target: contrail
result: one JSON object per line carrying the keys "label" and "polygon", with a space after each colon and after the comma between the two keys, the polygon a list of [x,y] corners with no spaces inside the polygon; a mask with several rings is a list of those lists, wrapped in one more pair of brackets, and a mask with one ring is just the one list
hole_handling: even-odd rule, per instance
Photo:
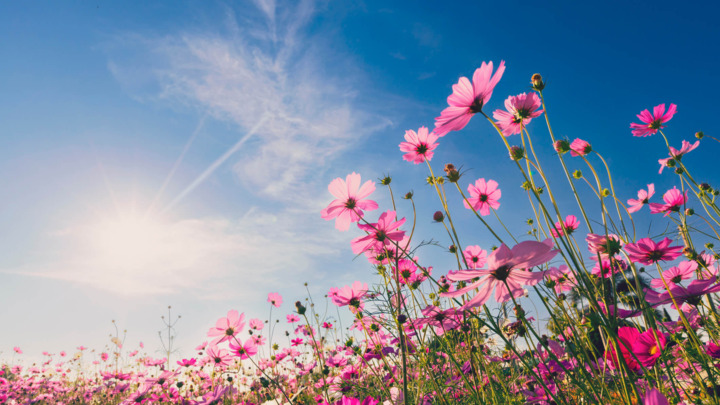
{"label": "contrail", "polygon": [[208,115],[207,111],[201,118],[191,136],[186,143],[181,153],[175,162],[152,202],[145,213],[145,217],[147,217],[157,204],[160,198],[164,192],[167,186],[174,175],[187,152],[204,125],[206,119]]}
{"label": "contrail", "polygon": [[252,136],[269,117],[267,113],[261,117],[259,122],[245,135],[234,145],[215,161],[200,175],[189,185],[173,200],[160,212],[164,213],[171,209],[182,199],[199,185],[217,169],[222,164],[231,156],[240,149],[245,142]]}

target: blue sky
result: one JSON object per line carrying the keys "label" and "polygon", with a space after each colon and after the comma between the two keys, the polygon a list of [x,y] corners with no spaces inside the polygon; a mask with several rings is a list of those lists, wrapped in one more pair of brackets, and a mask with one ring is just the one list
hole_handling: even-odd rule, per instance
{"label": "blue sky", "polygon": [[[657,160],[667,154],[660,138],[632,138],[628,125],[641,110],[662,103],[677,103],[678,111],[667,132],[674,147],[700,130],[717,135],[717,102],[712,87],[717,79],[718,54],[713,47],[720,31],[713,18],[719,9],[711,2],[683,5],[673,2],[540,3],[506,2],[463,4],[400,2],[255,2],[178,1],[165,3],[88,1],[18,3],[0,3],[0,182],[4,190],[0,205],[0,323],[5,325],[0,348],[5,353],[17,344],[29,352],[69,350],[79,345],[101,348],[112,330],[111,319],[128,329],[128,345],[144,340],[152,352],[158,345],[156,332],[167,304],[184,316],[178,325],[180,347],[188,354],[215,320],[232,307],[257,318],[266,314],[265,294],[279,290],[286,298],[285,312],[292,301],[304,297],[304,281],[318,299],[332,286],[373,280],[371,269],[361,260],[354,261],[347,242],[358,233],[339,233],[318,214],[330,200],[326,183],[355,171],[372,180],[390,172],[396,193],[417,192],[421,232],[445,243],[429,218],[438,207],[424,181],[426,170],[403,161],[397,147],[405,130],[432,125],[458,77],[470,75],[484,61],[506,61],[507,69],[487,109],[500,108],[505,97],[527,91],[530,76],[539,71],[546,79],[549,114],[558,135],[588,139],[612,164],[619,194],[631,199],[646,183],[654,182],[661,193],[675,184],[674,175],[657,175]],[[464,131],[444,137],[433,162],[438,169],[447,161],[468,169],[466,184],[480,177],[497,179],[504,191],[500,214],[517,230],[530,214],[504,147],[488,125],[476,117]],[[688,165],[717,181],[717,144],[705,140]],[[468,215],[460,225],[465,240],[486,247],[493,242]],[[437,249],[424,253],[439,274],[451,269],[451,259]],[[549,170],[557,172],[549,143],[540,146]],[[529,127],[540,140],[547,133],[538,120]],[[385,209],[389,199],[383,190],[375,196]],[[571,214],[574,207],[567,197],[562,202]],[[143,223],[140,234],[129,223]]]}

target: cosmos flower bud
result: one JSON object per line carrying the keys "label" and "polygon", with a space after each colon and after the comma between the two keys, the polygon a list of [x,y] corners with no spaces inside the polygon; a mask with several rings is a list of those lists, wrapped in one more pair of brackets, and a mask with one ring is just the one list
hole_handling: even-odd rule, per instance
{"label": "cosmos flower bud", "polygon": [[298,314],[303,315],[304,315],[306,311],[306,307],[302,305],[303,304],[299,301],[298,300],[295,304],[296,309]]}
{"label": "cosmos flower bud", "polygon": [[433,215],[433,220],[437,222],[442,222],[444,219],[444,214],[440,211],[436,211]]}
{"label": "cosmos flower bud", "polygon": [[450,247],[449,245],[449,249],[450,253],[456,253],[457,251],[457,247],[455,245],[451,245]]}
{"label": "cosmos flower bud", "polygon": [[454,183],[458,181],[460,178],[460,174],[453,164],[449,163],[445,165],[444,170],[449,181]]}
{"label": "cosmos flower bud", "polygon": [[610,190],[606,188],[605,188],[601,191],[601,195],[604,197],[608,197],[610,194]]}
{"label": "cosmos flower bud", "polygon": [[691,208],[687,208],[685,211],[685,215],[688,216],[690,216],[694,215],[694,210]]}
{"label": "cosmos flower bud", "polygon": [[387,185],[391,184],[392,178],[388,175],[380,179],[381,184],[383,185]]}
{"label": "cosmos flower bud", "polygon": [[407,321],[407,317],[403,314],[400,314],[398,317],[398,322],[399,324],[403,324]]}
{"label": "cosmos flower bud", "polygon": [[695,135],[696,138],[698,139],[702,139],[704,137],[704,133],[702,131],[698,131]]}
{"label": "cosmos flower bud", "polygon": [[518,161],[522,159],[525,155],[525,151],[522,147],[518,146],[511,146],[509,153],[511,160]]}
{"label": "cosmos flower bud", "polygon": [[406,193],[403,198],[408,200],[412,199],[414,194],[413,193],[411,190],[410,192]]}
{"label": "cosmos flower bud", "polygon": [[562,154],[566,153],[570,151],[570,144],[568,140],[562,139],[554,142],[553,146],[556,152],[560,154]]}
{"label": "cosmos flower bud", "polygon": [[714,244],[709,242],[705,244],[705,247],[708,249],[712,249],[714,248]]}
{"label": "cosmos flower bud", "polygon": [[704,191],[707,191],[711,189],[711,186],[707,183],[701,183],[699,186],[700,189]]}
{"label": "cosmos flower bud", "polygon": [[666,161],[666,166],[670,168],[675,167],[676,165],[676,160],[674,159],[670,159]]}
{"label": "cosmos flower bud", "polygon": [[583,176],[581,171],[579,170],[577,170],[573,172],[573,177],[576,179],[581,179]]}
{"label": "cosmos flower bud", "polygon": [[539,73],[536,73],[532,75],[531,80],[532,88],[537,91],[541,91],[545,88],[545,84],[542,77]]}

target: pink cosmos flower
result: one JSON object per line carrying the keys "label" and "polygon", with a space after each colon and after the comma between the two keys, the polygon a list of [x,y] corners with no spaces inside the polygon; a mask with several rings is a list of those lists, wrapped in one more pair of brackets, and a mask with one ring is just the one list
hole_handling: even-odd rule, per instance
{"label": "pink cosmos flower", "polygon": [[208,331],[208,337],[213,338],[213,344],[217,344],[229,340],[239,333],[244,328],[244,314],[239,314],[239,312],[235,310],[230,310],[227,315],[227,317],[221,318],[217,321],[215,326]]}
{"label": "pink cosmos flower", "polygon": [[570,290],[576,285],[575,276],[569,268],[565,265],[561,265],[558,267],[551,267],[545,274],[546,280],[552,284],[557,295]]}
{"label": "pink cosmos flower", "polygon": [[642,405],[670,405],[666,397],[657,389],[653,388],[647,392],[643,400]]}
{"label": "pink cosmos flower", "polygon": [[682,159],[683,155],[690,152],[698,147],[700,142],[698,139],[693,145],[683,139],[682,144],[680,151],[670,146],[669,158],[659,159],[658,162],[660,165],[659,173],[661,174],[666,167],[669,168],[668,162],[672,159],[679,161]]}
{"label": "pink cosmos flower", "polygon": [[350,286],[345,286],[339,289],[335,288],[331,289],[328,295],[333,303],[340,307],[345,306],[349,306],[356,309],[363,309],[364,303],[360,300],[368,293],[368,287],[367,283],[363,283],[356,281]]}
{"label": "pink cosmos flower", "polygon": [[440,116],[435,119],[435,133],[439,136],[444,136],[449,132],[463,129],[467,124],[473,115],[482,111],[483,106],[490,100],[494,88],[500,80],[505,69],[504,61],[501,61],[497,71],[491,76],[493,68],[493,63],[482,63],[481,67],[474,72],[472,84],[466,77],[461,77],[456,85],[452,86],[453,92],[447,99],[449,106],[443,110]]}
{"label": "pink cosmos flower", "polygon": [[[685,302],[693,306],[697,306],[700,302],[702,296],[720,291],[720,284],[714,284],[717,280],[694,280],[686,287],[677,284],[671,285],[669,290],[662,293],[658,293],[652,290],[644,289],[646,301],[654,306],[666,304],[674,301],[679,305]],[[677,309],[675,303],[672,303],[672,307]]]}
{"label": "pink cosmos flower", "polygon": [[628,310],[624,309],[611,305],[606,306],[602,301],[597,301],[598,305],[603,313],[608,316],[616,316],[621,319],[632,318],[642,315],[642,311],[638,310],[632,311],[634,310]]}
{"label": "pink cosmos flower", "polygon": [[[604,278],[611,278],[615,275],[619,273],[624,272],[627,268],[627,264],[624,260],[615,258],[603,258],[600,262],[596,263],[591,272],[591,274]],[[597,260],[597,257],[591,257],[591,259]]]}
{"label": "pink cosmos flower", "polygon": [[194,358],[190,358],[192,359],[183,359],[179,361],[176,363],[182,367],[190,367],[196,364],[196,359]]}
{"label": "pink cosmos flower", "polygon": [[[631,353],[632,345],[640,337],[640,333],[635,327],[620,327],[618,330],[618,339],[617,344],[620,350],[622,356],[625,362],[632,371],[640,371],[640,366]],[[620,361],[615,351],[615,347],[611,342],[607,342],[607,346],[604,358],[611,363],[616,368],[620,368]]]}
{"label": "pink cosmos flower", "polygon": [[454,308],[443,310],[438,307],[433,305],[429,305],[421,311],[424,318],[417,318],[414,324],[416,328],[422,328],[429,325],[433,327],[437,335],[443,335],[446,331],[455,329],[460,326],[462,318],[462,312]]}
{"label": "pink cosmos flower", "polygon": [[638,262],[645,265],[649,265],[657,262],[661,260],[666,261],[670,261],[674,260],[682,254],[683,246],[669,246],[672,241],[668,237],[657,243],[649,238],[644,238],[634,243],[629,243],[624,246],[630,260],[634,262]]}
{"label": "pink cosmos flower", "polygon": [[283,302],[282,297],[279,293],[270,293],[269,292],[267,301],[277,308],[279,308],[282,303]]}
{"label": "pink cosmos flower", "polygon": [[655,203],[649,203],[651,213],[665,213],[665,216],[667,216],[672,212],[678,212],[682,206],[686,203],[688,199],[687,194],[687,190],[684,194],[674,186],[673,189],[669,190],[663,195],[663,199],[665,202],[665,204]]}
{"label": "pink cosmos flower", "polygon": [[463,253],[466,262],[468,266],[472,269],[477,269],[481,268],[485,265],[487,256],[487,252],[476,245],[471,246],[467,246]]}
{"label": "pink cosmos flower", "polygon": [[303,339],[301,338],[295,338],[297,339],[292,339],[291,342],[292,343],[291,346],[296,347],[294,346],[298,346],[302,344],[303,344]]}
{"label": "pink cosmos flower", "polygon": [[288,323],[295,323],[300,321],[300,317],[298,315],[294,314],[288,314],[286,317]]}
{"label": "pink cosmos flower", "polygon": [[326,208],[321,211],[322,218],[326,220],[336,219],[335,225],[338,230],[342,231],[346,231],[350,228],[350,223],[358,221],[362,216],[364,210],[373,210],[378,208],[378,204],[374,201],[365,199],[375,190],[375,183],[369,180],[360,186],[361,180],[361,176],[353,172],[347,176],[345,181],[341,178],[336,178],[329,184],[328,189],[335,198]]}
{"label": "pink cosmos flower", "polygon": [[251,336],[241,346],[240,342],[230,342],[229,346],[231,353],[242,360],[246,359],[258,353],[258,347],[255,340]]}
{"label": "pink cosmos flower", "polygon": [[627,202],[628,206],[628,212],[633,213],[638,211],[646,204],[648,204],[650,198],[654,195],[655,191],[654,184],[648,184],[648,191],[642,189],[638,191],[638,199],[629,199]]}
{"label": "pink cosmos flower", "polygon": [[365,236],[359,237],[352,240],[351,245],[352,250],[356,255],[371,249],[377,252],[381,252],[385,250],[391,250],[395,247],[393,241],[396,243],[403,239],[405,232],[398,229],[405,223],[406,219],[396,220],[396,211],[387,211],[380,215],[377,223],[371,224],[358,224],[359,228],[369,233]]}
{"label": "pink cosmos flower", "polygon": [[431,160],[435,150],[438,145],[437,141],[439,137],[433,132],[428,133],[428,128],[423,126],[424,127],[419,128],[417,133],[412,130],[407,130],[404,135],[406,142],[399,143],[399,147],[401,151],[406,153],[403,157],[404,160],[418,164]]}
{"label": "pink cosmos flower", "polygon": [[13,348],[14,352],[18,354],[22,354],[24,352],[20,349],[22,348],[16,346],[16,347]]}
{"label": "pink cosmos flower", "polygon": [[323,327],[325,329],[329,329],[333,327],[333,324],[328,322],[323,322],[322,328]]}
{"label": "pink cosmos flower", "polygon": [[501,191],[498,187],[498,183],[493,180],[489,180],[486,182],[484,178],[479,178],[475,183],[468,186],[468,192],[472,196],[463,202],[466,208],[470,209],[471,207],[482,215],[485,216],[490,214],[490,208],[497,209],[500,205],[498,200],[501,198]]}
{"label": "pink cosmos flower", "polygon": [[509,301],[511,296],[516,298],[524,295],[522,285],[536,285],[543,277],[545,272],[531,272],[526,269],[546,263],[554,257],[560,251],[553,249],[552,240],[549,239],[543,242],[531,241],[525,241],[518,244],[511,249],[504,244],[490,254],[487,259],[488,270],[463,270],[449,273],[447,278],[452,281],[468,281],[477,277],[479,280],[453,292],[444,292],[439,295],[446,297],[456,297],[478,288],[478,293],[466,303],[465,307],[469,308],[481,306],[487,302],[493,290],[495,290],[495,298],[498,303]]}
{"label": "pink cosmos flower", "polygon": [[[662,273],[662,276],[669,286],[680,283],[683,280],[690,279],[698,266],[698,263],[693,261],[683,261],[678,266],[672,267]],[[651,280],[650,285],[652,288],[661,289],[665,289],[665,284],[661,278]]]}
{"label": "pink cosmos flower", "polygon": [[587,234],[586,241],[588,244],[588,249],[591,253],[599,255],[603,258],[606,258],[614,256],[618,254],[623,244],[622,240],[615,234],[602,235],[592,234]]}
{"label": "pink cosmos flower", "polygon": [[661,355],[666,343],[666,339],[664,335],[657,330],[649,329],[639,335],[639,338],[632,343],[632,350],[640,363],[647,367],[652,367]]}
{"label": "pink cosmos flower", "polygon": [[209,362],[215,366],[213,367],[221,367],[230,365],[232,361],[232,357],[226,349],[219,348],[215,345],[211,345],[207,347],[206,354],[210,361]]}
{"label": "pink cosmos flower", "polygon": [[573,233],[579,226],[579,222],[576,216],[570,215],[565,218],[564,222],[559,221],[555,223],[555,228],[550,230],[554,237],[560,237],[566,233],[569,235]]}
{"label": "pink cosmos flower", "polygon": [[664,128],[663,124],[669,121],[676,112],[677,108],[676,104],[671,104],[667,112],[665,112],[665,104],[659,104],[661,105],[655,106],[652,114],[646,109],[636,116],[644,123],[640,124],[636,123],[631,123],[630,126],[633,129],[632,134],[637,137],[643,137],[656,134],[659,129]]}
{"label": "pink cosmos flower", "polygon": [[259,330],[263,329],[264,325],[263,321],[259,319],[255,318],[249,321],[249,329],[254,330]]}
{"label": "pink cosmos flower", "polygon": [[578,156],[584,156],[590,153],[592,149],[591,145],[587,142],[581,139],[577,138],[570,144],[571,156],[577,157]]}
{"label": "pink cosmos flower", "polygon": [[493,111],[493,116],[497,121],[498,126],[500,127],[504,136],[509,136],[515,134],[520,134],[522,129],[534,118],[538,117],[543,113],[542,109],[538,110],[541,106],[541,101],[536,93],[532,92],[528,94],[524,93],[515,96],[511,96],[505,100],[505,106],[507,111],[497,110]]}

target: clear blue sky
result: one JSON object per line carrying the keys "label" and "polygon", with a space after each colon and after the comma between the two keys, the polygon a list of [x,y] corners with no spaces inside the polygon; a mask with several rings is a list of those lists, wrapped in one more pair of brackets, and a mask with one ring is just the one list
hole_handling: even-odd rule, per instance
{"label": "clear blue sky", "polygon": [[[304,296],[303,281],[318,298],[330,287],[374,278],[362,259],[353,261],[347,242],[358,233],[338,233],[318,213],[331,199],[325,188],[329,181],[355,171],[372,180],[390,172],[397,193],[414,189],[419,199],[420,226],[427,240],[436,231],[429,219],[437,207],[424,181],[426,170],[403,161],[397,147],[405,130],[432,125],[458,77],[469,76],[484,61],[506,61],[507,69],[486,110],[500,108],[505,97],[527,91],[531,74],[539,72],[546,78],[548,107],[557,134],[586,139],[609,160],[615,172],[619,194],[631,199],[644,184],[654,182],[660,193],[676,183],[673,175],[659,176],[657,161],[667,154],[660,138],[633,139],[628,125],[641,110],[665,102],[679,105],[668,132],[673,146],[700,130],[717,135],[717,76],[718,6],[712,2],[567,2],[561,6],[538,2],[314,2],[257,2],[182,1],[153,3],[136,1],[1,2],[0,11],[0,213],[0,323],[4,326],[0,346],[4,356],[16,344],[31,352],[69,350],[79,345],[102,348],[115,320],[128,331],[128,345],[144,340],[151,351],[156,348],[161,316],[169,303],[184,317],[178,325],[180,347],[188,354],[215,320],[233,308],[262,318],[266,292],[280,291],[286,298],[283,315],[291,310],[291,302]],[[446,135],[436,153],[435,167],[451,161],[470,170],[467,183],[481,177],[497,179],[504,191],[500,213],[517,230],[530,213],[503,146],[487,124],[476,118],[463,132]],[[687,164],[717,180],[717,145],[706,141]],[[461,225],[466,243],[489,247],[491,240],[473,221]],[[428,250],[437,275],[451,269],[450,257]],[[540,139],[546,134],[539,120],[530,127]],[[380,191],[376,198],[387,209],[390,198]],[[550,144],[540,146],[551,163]]]}

